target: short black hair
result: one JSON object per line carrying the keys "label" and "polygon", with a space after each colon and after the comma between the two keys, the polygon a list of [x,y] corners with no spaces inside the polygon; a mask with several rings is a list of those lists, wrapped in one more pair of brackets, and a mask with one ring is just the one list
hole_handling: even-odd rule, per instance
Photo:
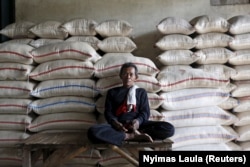
{"label": "short black hair", "polygon": [[138,76],[138,70],[137,66],[133,63],[129,62],[125,63],[124,63],[121,68],[120,71],[119,75],[121,76],[124,69],[131,67],[133,67],[135,70],[135,75]]}

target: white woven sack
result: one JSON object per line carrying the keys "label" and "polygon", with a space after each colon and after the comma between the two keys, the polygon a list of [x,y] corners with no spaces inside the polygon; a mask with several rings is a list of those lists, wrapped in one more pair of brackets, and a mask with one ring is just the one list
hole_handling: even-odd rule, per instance
{"label": "white woven sack", "polygon": [[12,39],[19,38],[33,38],[36,36],[30,32],[29,33],[29,29],[33,27],[35,24],[35,23],[28,21],[19,21],[21,22],[16,22],[8,25],[1,30],[0,33],[1,34],[8,37]]}
{"label": "white woven sack", "polygon": [[174,148],[173,151],[242,151],[242,148],[239,146],[240,145],[235,143],[231,141],[230,142],[224,143],[219,143],[203,144],[191,145],[180,147]]}
{"label": "white woven sack", "polygon": [[97,50],[99,49],[97,45],[100,41],[97,37],[93,36],[73,36],[69,38],[64,41],[78,41],[85,42],[89,44],[96,50]]}
{"label": "white woven sack", "polygon": [[233,111],[236,112],[245,112],[250,111],[250,97],[239,97],[238,99],[237,97],[238,103],[238,105],[233,108]]}
{"label": "white woven sack", "polygon": [[7,130],[0,130],[0,146],[1,148],[6,147],[14,147],[16,148],[18,144],[24,143],[23,142],[24,140],[30,136],[29,134],[23,131]]}
{"label": "white woven sack", "polygon": [[68,35],[75,36],[91,35],[93,36],[97,34],[95,30],[96,25],[97,27],[97,22],[91,19],[77,18],[73,19],[72,19],[68,21],[67,21],[60,26],[64,29],[66,29],[64,30],[70,34]]}
{"label": "white woven sack", "polygon": [[236,81],[245,80],[249,80],[250,78],[250,64],[248,65],[240,65],[234,66],[232,67],[236,70],[236,74],[231,76],[231,79]]}
{"label": "white woven sack", "polygon": [[133,28],[131,24],[124,20],[107,20],[98,24],[95,28],[96,32],[102,36],[102,37],[119,36],[130,36],[133,30]]}
{"label": "white woven sack", "polygon": [[250,141],[246,141],[244,142],[239,142],[239,145],[242,149],[242,151],[250,151]]}
{"label": "white woven sack", "polygon": [[65,79],[69,78],[73,79],[80,78],[91,78],[94,74],[95,71],[94,66],[92,62],[88,61],[70,60],[60,60],[50,61],[42,63],[35,67],[35,68],[30,74],[30,78],[34,80],[41,81],[57,79]]}
{"label": "white woven sack", "polygon": [[[138,87],[143,88],[149,93],[155,93],[160,91],[161,90],[161,86],[159,85],[158,80],[154,77],[153,76],[139,75],[139,77],[135,82],[135,83]],[[122,81],[119,76],[116,76],[112,77],[108,77],[99,79],[96,83],[96,89],[103,95],[105,95],[109,89],[120,86],[122,86]]]}
{"label": "white woven sack", "polygon": [[242,34],[236,35],[234,36],[232,41],[230,41],[228,46],[229,46],[230,49],[235,50],[240,50],[249,49],[250,47],[250,33],[246,33],[248,34]]}
{"label": "white woven sack", "polygon": [[29,38],[23,38],[19,39],[13,39],[6,41],[0,44],[8,44],[12,43],[23,44],[28,44],[33,41],[35,41],[33,39]]}
{"label": "white woven sack", "polygon": [[0,47],[0,62],[7,62],[18,63],[27,64],[31,64],[33,63],[33,59],[31,54],[30,53],[32,50],[34,48],[26,44],[11,43],[7,44],[9,43],[5,44],[1,44]]}
{"label": "white woven sack", "polygon": [[225,110],[230,110],[237,106],[238,106],[239,101],[235,98],[231,97],[230,97],[225,101],[223,102],[218,105],[219,107]]}
{"label": "white woven sack", "polygon": [[21,148],[0,148],[0,166],[4,166],[13,167],[22,166],[23,157],[22,150]]}
{"label": "white woven sack", "polygon": [[84,42],[80,42],[78,41],[74,42],[68,41],[69,42],[64,42],[47,45],[34,49],[31,53],[33,57],[35,62],[40,64],[48,61],[58,60],[67,59],[74,59],[84,61],[91,60],[95,61],[100,58],[99,54],[96,51],[96,50],[91,47],[88,43]]}
{"label": "white woven sack", "polygon": [[62,23],[58,21],[52,21],[48,20],[50,21],[45,21],[38,24],[37,24],[28,30],[37,36],[41,38],[45,38],[54,39],[52,38],[60,39],[64,39],[68,37],[68,32],[61,28]]}
{"label": "white woven sack", "polygon": [[0,98],[30,98],[31,96],[30,94],[32,90],[33,90],[36,85],[34,82],[18,81],[0,81]]}
{"label": "white woven sack", "polygon": [[31,132],[38,132],[48,130],[83,130],[87,129],[91,126],[95,125],[96,123],[96,121],[94,113],[81,113],[72,112],[68,113],[58,113],[41,115],[39,116],[34,120],[32,122],[28,128]]}
{"label": "white woven sack", "polygon": [[36,113],[40,115],[50,114],[59,113],[65,113],[65,112],[69,113],[76,112],[85,113],[89,113],[94,112],[95,107],[95,103],[93,98],[84,97],[72,96],[63,96],[59,97],[54,97],[42,99],[38,99],[33,101],[29,106],[29,110],[31,110]]}
{"label": "white woven sack", "polygon": [[186,20],[182,18],[174,17],[166,17],[159,22],[156,27],[159,32],[163,34],[180,34],[189,35],[195,32],[195,30],[193,26]]}
{"label": "white woven sack", "polygon": [[220,32],[222,33],[227,32],[230,26],[230,25],[226,19],[222,17],[218,16],[213,16],[204,15],[193,18],[190,22],[190,24],[194,27],[196,32],[201,34],[213,32]]}
{"label": "white woven sack", "polygon": [[100,151],[101,150],[98,150],[94,148],[89,148],[91,149],[88,149],[82,153],[76,156],[70,160],[65,163],[65,165],[69,166],[70,167],[71,167],[72,164],[72,167],[75,166],[79,165],[79,167],[80,167],[81,164],[83,166],[88,165],[92,165],[92,167],[98,163],[102,158]]}
{"label": "white woven sack", "polygon": [[210,126],[190,127],[185,127],[175,128],[175,135],[169,138],[173,141],[172,149],[179,147],[188,146],[199,144],[203,144],[222,143],[226,143],[236,139],[239,135],[229,126],[223,126],[220,125],[216,126]]}
{"label": "white woven sack", "polygon": [[203,71],[213,73],[213,74],[218,76],[222,76],[228,79],[233,75],[237,74],[236,73],[236,70],[226,65],[222,64],[206,64],[204,65],[199,65],[195,67],[198,69],[202,69]]}
{"label": "white woven sack", "polygon": [[222,75],[214,75],[214,73],[206,72],[200,69],[189,69],[187,70],[180,70],[168,72],[159,72],[157,78],[161,86],[161,90],[166,92],[171,91],[190,88],[213,88],[226,87],[230,84],[230,80]]}
{"label": "white woven sack", "polygon": [[236,98],[241,97],[250,96],[250,83],[246,84],[237,84],[236,88],[231,92],[232,97],[238,97]]}
{"label": "white woven sack", "polygon": [[0,63],[0,80],[15,80],[24,81],[29,79],[29,75],[30,73],[34,68],[35,67],[31,65],[27,65],[19,63]]}
{"label": "white woven sack", "polygon": [[155,44],[155,46],[161,50],[165,51],[168,50],[186,50],[194,48],[196,46],[196,42],[189,36],[188,35],[176,34],[172,34],[170,35],[166,35],[160,38]]}
{"label": "white woven sack", "polygon": [[40,82],[36,87],[31,93],[31,95],[40,98],[44,98],[60,96],[78,96],[91,97],[93,98],[97,96],[99,92],[95,89],[95,81],[91,79],[56,79],[54,80],[49,80]]}
{"label": "white woven sack", "polygon": [[246,49],[242,50],[238,50],[234,52],[235,54],[235,56],[230,57],[228,61],[229,64],[234,65],[245,65],[250,64],[250,49]]}
{"label": "white woven sack", "polygon": [[243,112],[239,112],[234,115],[236,115],[238,119],[234,124],[236,126],[245,126],[250,125],[250,111],[247,111]]}
{"label": "white woven sack", "polygon": [[160,72],[172,72],[186,70],[192,69],[193,68],[189,65],[171,65],[169,66],[163,66],[160,70]]}
{"label": "white woven sack", "polygon": [[33,101],[30,99],[23,99],[7,98],[0,98],[0,114],[19,114],[26,115],[28,112],[28,105]]}
{"label": "white woven sack", "polygon": [[240,141],[250,141],[250,125],[244,125],[246,126],[241,126],[235,127],[235,131],[237,132],[239,137],[235,140]]}
{"label": "white woven sack", "polygon": [[109,53],[129,53],[133,51],[137,48],[136,44],[130,39],[132,38],[126,37],[120,37],[114,36],[116,37],[108,37],[104,39],[97,44],[98,48],[104,52]]}
{"label": "white woven sack", "polygon": [[222,48],[205,48],[203,49],[197,50],[197,51],[193,53],[198,57],[197,61],[194,63],[201,64],[223,64],[227,63],[230,58],[235,56],[235,53],[229,50],[230,49]]}
{"label": "white woven sack", "polygon": [[228,47],[230,42],[233,40],[233,39],[234,38],[229,35],[223,33],[219,33],[213,32],[214,33],[209,33],[201,34],[197,36],[193,39],[196,44],[195,48],[198,49],[212,48],[219,47]]}
{"label": "white woven sack", "polygon": [[188,50],[167,50],[169,51],[165,51],[155,58],[162,64],[165,65],[189,65],[197,61],[198,58],[192,51]]}
{"label": "white woven sack", "polygon": [[218,105],[229,98],[229,94],[227,90],[220,89],[216,88],[188,88],[190,89],[185,89],[169,92],[161,92],[159,95],[165,99],[161,107],[166,110],[176,110],[187,109],[203,107],[209,106]]}
{"label": "white woven sack", "polygon": [[149,75],[156,75],[159,71],[159,70],[156,66],[153,61],[148,58],[142,57],[133,56],[131,53],[106,53],[101,59],[94,64],[95,70],[95,75],[96,77],[101,78],[112,76],[118,76],[122,65],[127,62],[131,62],[135,64],[137,66],[139,75],[140,74]]}
{"label": "white woven sack", "polygon": [[38,48],[42,46],[51,44],[56,43],[62,42],[65,40],[59,39],[51,39],[39,38],[41,39],[37,39],[30,42],[29,45],[30,45],[35,48]]}
{"label": "white woven sack", "polygon": [[240,34],[249,33],[250,31],[250,16],[248,15],[236,15],[238,16],[234,16],[228,19],[228,21],[230,24],[229,32],[232,34]]}
{"label": "white woven sack", "polygon": [[233,114],[220,108],[216,106],[209,106],[207,107],[203,107],[190,109],[180,110],[170,111],[162,110],[161,112],[165,119],[163,120],[170,123],[175,127],[185,127],[194,126],[201,127],[199,126],[218,125],[231,125],[237,122],[238,121],[237,117]]}
{"label": "white woven sack", "polygon": [[7,114],[1,114],[0,119],[0,130],[16,130],[25,131],[27,126],[31,123],[32,119],[33,118],[27,115],[13,114],[9,114],[5,113]]}

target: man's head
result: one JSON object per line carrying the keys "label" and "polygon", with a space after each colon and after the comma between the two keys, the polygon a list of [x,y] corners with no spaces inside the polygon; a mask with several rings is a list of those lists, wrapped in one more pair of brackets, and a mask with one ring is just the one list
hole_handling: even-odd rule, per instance
{"label": "man's head", "polygon": [[124,63],[121,68],[120,70],[120,74],[119,75],[123,82],[123,86],[125,87],[129,87],[133,86],[135,81],[137,80],[138,76],[138,70],[135,64],[131,63]]}

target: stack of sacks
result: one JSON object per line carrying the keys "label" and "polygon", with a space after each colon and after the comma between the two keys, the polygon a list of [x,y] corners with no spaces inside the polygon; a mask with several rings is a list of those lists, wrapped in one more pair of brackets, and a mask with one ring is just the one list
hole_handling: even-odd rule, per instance
{"label": "stack of sacks", "polygon": [[235,56],[229,59],[229,64],[236,70],[236,74],[231,77],[232,81],[237,87],[232,92],[232,97],[237,98],[239,102],[237,106],[233,108],[233,112],[234,111],[239,120],[235,124],[235,129],[239,136],[238,140],[240,145],[241,145],[243,150],[250,150],[250,112],[249,108],[250,104],[250,92],[249,94],[250,86],[250,76],[249,74],[250,62],[250,17],[249,15],[238,15],[228,19],[230,26],[229,32],[233,36],[233,40],[229,43],[229,47],[235,52]]}
{"label": "stack of sacks", "polygon": [[62,42],[67,38],[69,33],[64,29],[62,27],[62,23],[58,21],[45,21],[38,24],[36,24],[28,30],[37,37],[37,39],[30,42],[29,44],[34,47],[37,48],[38,48],[44,45],[55,43]]}
{"label": "stack of sacks", "polygon": [[32,116],[28,112],[28,105],[32,102],[32,98],[30,95],[36,84],[28,80],[28,77],[33,68],[34,68],[33,63],[32,55],[30,53],[32,50],[34,48],[26,44],[16,43],[6,43],[0,45],[0,141],[1,139],[0,148],[1,155],[0,160],[0,166],[12,165],[16,165],[21,164],[21,154],[18,159],[13,158],[17,156],[16,152],[19,152],[16,147],[16,144],[20,143],[30,135],[26,130],[26,127],[30,124],[32,120]]}
{"label": "stack of sacks", "polygon": [[35,49],[30,53],[33,55],[34,61],[39,64],[37,65],[30,75],[30,79],[34,80],[39,82],[35,89],[31,92],[31,95],[38,98],[29,105],[30,110],[31,110],[38,115],[28,128],[32,132],[60,130],[64,131],[85,130],[97,122],[94,114],[95,108],[95,103],[94,99],[98,93],[95,89],[95,82],[92,78],[94,71],[94,67],[93,63],[100,57],[95,50],[88,43],[82,42],[64,42],[45,45]]}
{"label": "stack of sacks", "polygon": [[97,22],[93,20],[89,19],[79,18],[75,18],[77,19],[72,19],[63,23],[61,27],[67,32],[68,32],[69,36],[65,41],[80,41],[89,43],[95,50],[97,50],[99,49],[97,45],[100,41],[96,36],[97,34],[95,30],[96,25],[97,27]]}
{"label": "stack of sacks", "polygon": [[156,43],[157,47],[165,52],[157,57],[159,61],[163,63],[163,66],[157,77],[161,86],[162,91],[159,95],[165,99],[161,107],[161,112],[164,116],[164,120],[171,123],[175,126],[175,132],[174,136],[170,138],[173,142],[173,150],[224,150],[241,149],[231,141],[236,138],[237,134],[229,125],[233,124],[236,120],[236,116],[229,112],[224,110],[217,106],[229,99],[229,92],[232,90],[229,78],[224,75],[216,75],[208,70],[198,69],[192,67],[193,64],[200,60],[199,55],[192,51],[198,46],[202,46],[199,40],[191,38],[190,35],[196,31],[193,26],[188,22],[183,19],[169,17],[161,21],[157,26],[159,31],[166,35]]}
{"label": "stack of sacks", "polygon": [[96,86],[99,91],[100,91],[101,95],[97,101],[97,109],[101,115],[100,116],[100,123],[105,121],[103,116],[104,110],[104,106],[106,94],[109,89],[119,86],[122,86],[122,82],[119,76],[119,72],[122,65],[126,62],[131,62],[135,64],[138,68],[139,73],[139,77],[135,84],[140,87],[145,89],[148,94],[151,112],[151,116],[150,119],[161,119],[162,117],[154,110],[161,105],[162,99],[156,93],[161,89],[155,76],[159,71],[155,65],[151,60],[147,58],[134,56],[132,53],[136,48],[135,43],[131,40],[130,35],[132,31],[132,27],[129,23],[122,20],[109,20],[104,22],[103,22],[96,27],[96,31],[105,38],[97,46],[105,53],[101,59],[95,63],[95,68],[96,70],[95,75],[98,79]]}

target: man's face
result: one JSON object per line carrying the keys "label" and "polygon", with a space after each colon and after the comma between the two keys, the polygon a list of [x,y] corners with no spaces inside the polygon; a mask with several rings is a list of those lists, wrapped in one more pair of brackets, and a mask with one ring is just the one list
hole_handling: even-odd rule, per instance
{"label": "man's face", "polygon": [[124,68],[121,74],[120,78],[122,79],[123,85],[125,87],[129,87],[133,86],[135,81],[136,81],[137,77],[135,73],[135,69],[132,67],[127,67],[129,68]]}

